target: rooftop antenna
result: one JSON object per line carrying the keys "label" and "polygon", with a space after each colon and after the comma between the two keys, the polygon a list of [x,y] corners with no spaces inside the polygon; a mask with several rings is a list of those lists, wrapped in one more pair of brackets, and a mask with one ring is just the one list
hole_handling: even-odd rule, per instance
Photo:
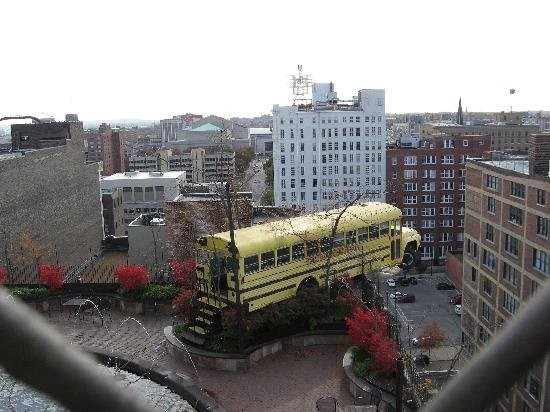
{"label": "rooftop antenna", "polygon": [[293,105],[296,105],[296,103],[309,103],[309,99],[306,97],[308,94],[312,83],[311,76],[302,74],[302,65],[298,65],[298,75],[291,75],[291,85],[293,92]]}

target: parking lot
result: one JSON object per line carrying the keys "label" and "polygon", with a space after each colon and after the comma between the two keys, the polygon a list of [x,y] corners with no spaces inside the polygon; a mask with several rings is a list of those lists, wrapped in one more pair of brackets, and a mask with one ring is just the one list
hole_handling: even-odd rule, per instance
{"label": "parking lot", "polygon": [[[415,276],[419,282],[415,285],[388,287],[386,279],[399,277],[403,273],[397,267],[380,274],[380,290],[382,295],[386,297],[387,306],[393,310],[397,310],[398,317],[401,324],[401,345],[414,354],[420,353],[421,349],[413,347],[411,339],[418,336],[423,327],[435,320],[445,333],[446,338],[437,348],[431,350],[432,361],[447,361],[453,359],[460,348],[461,338],[460,323],[461,317],[454,312],[454,304],[449,303],[450,298],[459,292],[455,290],[437,290],[436,285],[440,282],[450,282],[444,273],[440,273],[417,275],[412,274],[408,276]],[[394,291],[415,295],[415,303],[400,303],[388,297]],[[440,366],[443,368],[451,362],[443,362]]]}

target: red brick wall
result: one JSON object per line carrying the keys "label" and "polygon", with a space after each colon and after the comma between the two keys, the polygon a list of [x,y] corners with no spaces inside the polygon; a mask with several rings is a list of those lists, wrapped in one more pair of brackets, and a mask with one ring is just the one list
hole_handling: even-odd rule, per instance
{"label": "red brick wall", "polygon": [[447,276],[456,287],[461,290],[462,288],[463,265],[462,258],[462,254],[455,254],[447,252],[446,265],[445,263],[446,268]]}

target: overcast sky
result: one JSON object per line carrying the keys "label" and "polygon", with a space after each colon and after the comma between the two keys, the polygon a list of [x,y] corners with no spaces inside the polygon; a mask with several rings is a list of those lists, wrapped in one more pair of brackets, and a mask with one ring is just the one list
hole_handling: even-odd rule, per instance
{"label": "overcast sky", "polygon": [[[445,1],[222,1],[133,1],[111,0],[46,1],[2,0],[0,7],[0,37],[1,51],[0,116],[18,114],[62,117],[64,113],[79,113],[81,120],[125,118],[158,119],[188,112],[226,116],[253,116],[269,113],[274,103],[291,104],[290,76],[299,64],[318,82],[333,81],[340,98],[349,98],[361,88],[386,88],[386,112],[456,111],[459,95],[468,111],[520,110],[550,110],[549,52],[550,36],[548,32],[550,1]],[[510,87],[518,90],[514,96],[509,95]]]}

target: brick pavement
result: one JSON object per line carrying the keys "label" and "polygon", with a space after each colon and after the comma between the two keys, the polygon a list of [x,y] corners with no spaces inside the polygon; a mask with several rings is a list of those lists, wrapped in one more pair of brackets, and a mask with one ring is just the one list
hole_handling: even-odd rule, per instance
{"label": "brick pavement", "polygon": [[[111,318],[107,318],[103,327],[97,319],[93,319],[88,315],[82,320],[66,312],[52,314],[48,321],[72,344],[101,349],[123,354],[130,358],[139,357],[156,363],[161,368],[171,370],[187,377],[197,385],[203,388],[230,412],[243,411],[249,412],[264,411],[314,411],[316,400],[324,396],[334,396],[342,405],[353,404],[353,400],[348,391],[342,366],[342,360],[346,347],[337,345],[331,345],[305,348],[287,353],[278,353],[261,360],[245,373],[237,373],[198,369],[198,376],[190,365],[180,363],[174,360],[167,354],[164,343],[163,327],[172,323],[171,317],[152,316],[134,316],[135,320],[129,319],[128,315],[114,312]],[[136,320],[142,324],[146,331],[142,327]]]}

